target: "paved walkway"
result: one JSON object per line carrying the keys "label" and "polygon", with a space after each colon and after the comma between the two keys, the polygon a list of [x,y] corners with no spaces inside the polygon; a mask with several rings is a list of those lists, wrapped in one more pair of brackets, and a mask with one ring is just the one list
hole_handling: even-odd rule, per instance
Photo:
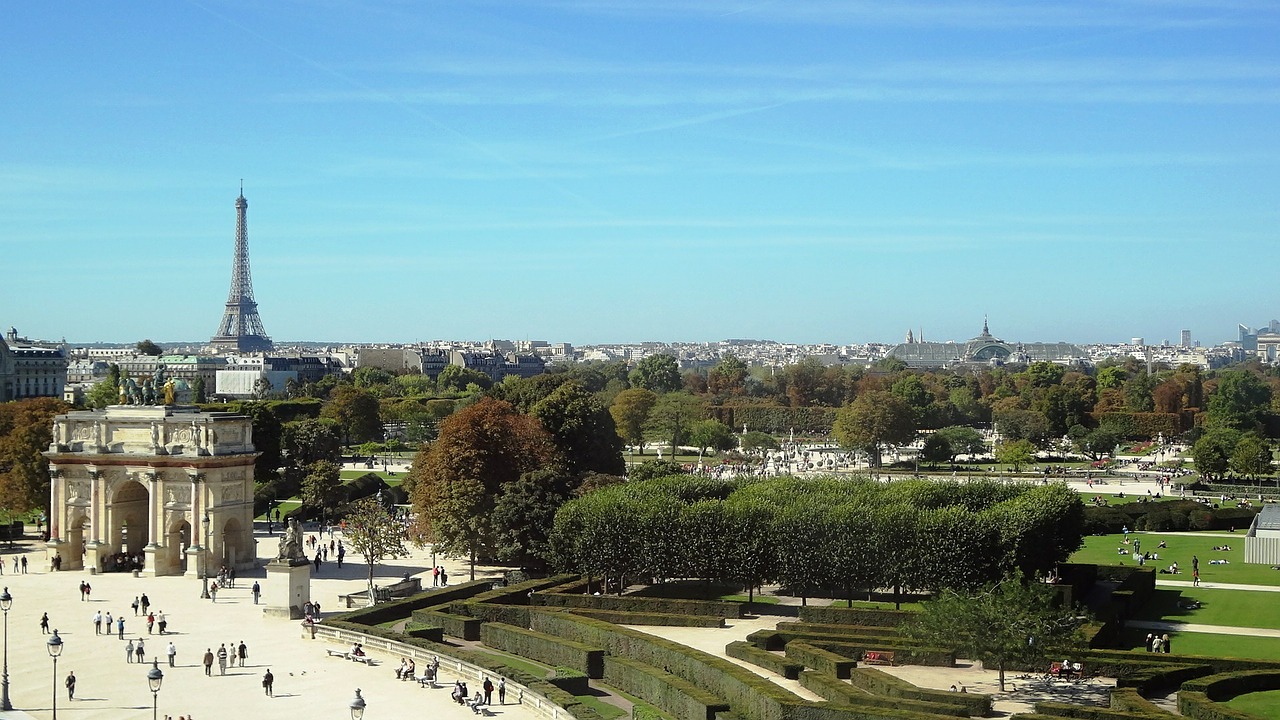
{"label": "paved walkway", "polygon": [[1280,630],[1273,629],[1198,624],[1173,621],[1140,621],[1133,620],[1126,622],[1126,627],[1167,631],[1172,632],[1195,632],[1217,634],[1280,638]]}
{"label": "paved walkway", "polygon": [[[1267,592],[1280,592],[1280,586],[1274,586],[1228,583],[1218,583],[1202,581],[1198,587],[1202,589],[1222,589]],[[1156,580],[1156,586],[1187,588],[1197,587],[1193,581],[1161,580]]]}
{"label": "paved walkway", "polygon": [[[445,674],[442,689],[432,690],[394,680],[398,659],[371,653],[380,664],[371,667],[325,656],[326,641],[303,640],[298,622],[264,618],[248,592],[254,579],[263,580],[265,572],[246,573],[237,580],[237,588],[219,591],[216,604],[199,598],[201,583],[188,577],[135,578],[128,574],[47,573],[42,552],[28,545],[31,574],[0,576],[14,598],[8,618],[8,655],[13,713],[0,713],[0,718],[51,718],[54,687],[57,691],[58,716],[73,719],[148,717],[153,703],[146,678],[151,659],[158,658],[165,677],[158,698],[159,715],[207,720],[236,717],[290,717],[347,718],[355,689],[360,687],[368,704],[365,719],[398,718],[421,714],[442,720],[475,720],[471,711],[451,702],[448,695],[452,679]],[[312,598],[321,601],[325,616],[338,612],[337,595],[363,589],[367,567],[351,556],[341,571],[331,562],[312,581]],[[147,665],[125,663],[123,639],[95,634],[91,618],[97,610],[126,615],[126,639],[145,639]],[[247,668],[231,667],[221,677],[215,664],[212,677],[205,677],[200,659],[206,649],[243,640],[249,647]],[[379,567],[376,582],[387,584],[407,574],[424,575],[430,587],[430,550],[416,550],[411,558],[391,561]],[[146,592],[154,610],[166,613],[170,635],[147,635],[145,623],[129,609],[134,596]],[[65,643],[55,675],[38,622],[45,611]],[[533,720],[534,714],[516,705],[493,708],[500,720]],[[62,682],[70,670],[78,677],[76,700],[69,701]],[[269,667],[275,677],[275,698],[265,697],[261,677]],[[259,534],[259,553],[274,556],[278,539]],[[467,573],[462,564],[439,558],[454,579],[462,581]],[[177,667],[170,669],[164,656],[169,640],[177,646]],[[80,601],[77,587],[85,579],[92,585],[91,601]],[[12,563],[11,552],[0,556]]]}

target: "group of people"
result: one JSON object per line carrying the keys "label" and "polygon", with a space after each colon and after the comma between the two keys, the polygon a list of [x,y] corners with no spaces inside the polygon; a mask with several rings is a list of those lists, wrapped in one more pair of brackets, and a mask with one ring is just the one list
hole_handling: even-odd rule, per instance
{"label": "group of people", "polygon": [[1163,635],[1152,633],[1148,633],[1146,640],[1146,652],[1170,654],[1170,637],[1167,633]]}
{"label": "group of people", "polygon": [[433,587],[442,587],[447,586],[447,574],[443,565],[433,567],[432,575],[433,581]]}
{"label": "group of people", "polygon": [[214,652],[211,648],[207,648],[206,652],[202,658],[206,676],[212,676],[212,667],[216,658],[219,667],[220,675],[224,675],[229,661],[232,667],[235,667],[238,659],[240,667],[245,667],[248,649],[243,640],[238,643],[232,642],[229,648],[227,644],[221,644],[218,651]]}
{"label": "group of people", "polygon": [[[482,693],[477,695],[471,703],[475,705],[492,705],[492,694],[497,690],[500,704],[505,704],[505,696],[506,688],[505,679],[501,678],[496,686],[489,677],[484,676],[482,686]],[[466,704],[469,693],[466,683],[459,679],[456,683],[450,697],[459,704]]]}
{"label": "group of people", "polygon": [[[397,679],[404,680],[411,680],[416,678],[416,664],[415,659],[402,657],[400,665],[395,671]],[[438,657],[433,656],[432,661],[425,666],[424,679],[434,681],[438,676],[438,671],[440,663]]]}

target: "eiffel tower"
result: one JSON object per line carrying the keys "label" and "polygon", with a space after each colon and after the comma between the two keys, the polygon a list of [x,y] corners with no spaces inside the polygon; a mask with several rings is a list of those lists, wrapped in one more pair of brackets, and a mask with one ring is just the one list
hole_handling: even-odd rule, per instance
{"label": "eiffel tower", "polygon": [[267,352],[273,349],[273,343],[265,333],[253,295],[248,251],[247,230],[247,203],[241,184],[241,192],[235,203],[237,212],[236,237],[231,286],[223,317],[216,335],[211,340],[211,344],[215,349],[242,352]]}

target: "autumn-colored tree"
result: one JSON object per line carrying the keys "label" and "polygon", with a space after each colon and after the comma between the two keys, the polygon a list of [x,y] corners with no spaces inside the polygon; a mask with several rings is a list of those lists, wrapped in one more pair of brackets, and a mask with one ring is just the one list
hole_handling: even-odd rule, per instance
{"label": "autumn-colored tree", "polygon": [[619,436],[629,445],[637,446],[643,455],[644,430],[658,396],[650,390],[642,388],[633,388],[618,392],[610,408]]}
{"label": "autumn-colored tree", "polygon": [[892,393],[884,391],[872,391],[859,396],[854,402],[840,409],[837,413],[833,429],[835,437],[842,446],[864,450],[870,454],[872,465],[878,467],[880,463],[881,446],[885,444],[898,445],[908,443],[915,434],[912,408]]}
{"label": "autumn-colored tree", "polygon": [[0,505],[12,512],[23,512],[36,508],[48,507],[50,486],[47,460],[42,453],[52,441],[52,421],[55,416],[68,410],[68,406],[60,400],[51,398],[32,398],[0,404]]}
{"label": "autumn-colored tree", "polygon": [[379,403],[376,397],[366,391],[350,385],[340,385],[331,393],[329,401],[325,404],[321,412],[322,417],[335,419],[342,432],[344,444],[350,444],[383,439],[383,428],[379,415]]}
{"label": "autumn-colored tree", "polygon": [[494,526],[494,511],[506,486],[519,481],[522,475],[557,463],[557,453],[551,437],[537,419],[519,413],[508,403],[490,398],[483,399],[441,421],[438,440],[418,454],[408,480],[412,502],[419,519],[418,534],[446,554],[465,555],[470,559],[472,580],[476,559],[492,555],[495,538],[505,530]]}

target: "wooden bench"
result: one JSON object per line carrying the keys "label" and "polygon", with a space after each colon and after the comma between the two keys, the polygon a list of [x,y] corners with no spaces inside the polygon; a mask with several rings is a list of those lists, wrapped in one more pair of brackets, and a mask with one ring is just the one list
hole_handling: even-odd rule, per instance
{"label": "wooden bench", "polygon": [[864,652],[861,661],[866,664],[873,665],[894,665],[894,651],[879,651],[869,650]]}
{"label": "wooden bench", "polygon": [[1084,680],[1087,676],[1087,671],[1085,665],[1081,663],[1071,663],[1069,667],[1064,667],[1064,663],[1055,661],[1051,663],[1049,668],[1045,675],[1046,678],[1055,678]]}

